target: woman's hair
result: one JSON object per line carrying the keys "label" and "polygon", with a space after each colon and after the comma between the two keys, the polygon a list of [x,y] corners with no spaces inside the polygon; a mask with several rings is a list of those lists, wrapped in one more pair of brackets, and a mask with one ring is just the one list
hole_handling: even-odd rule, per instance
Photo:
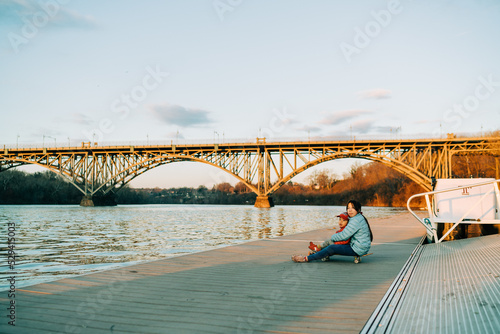
{"label": "woman's hair", "polygon": [[357,201],[352,199],[347,203],[346,208],[347,211],[349,204],[352,204],[353,208],[359,213],[357,214],[361,214],[363,217],[365,220],[369,229],[371,242],[372,240],[373,242],[373,234],[371,230],[371,228],[368,222],[368,219],[363,215],[362,214],[361,209],[361,203]]}

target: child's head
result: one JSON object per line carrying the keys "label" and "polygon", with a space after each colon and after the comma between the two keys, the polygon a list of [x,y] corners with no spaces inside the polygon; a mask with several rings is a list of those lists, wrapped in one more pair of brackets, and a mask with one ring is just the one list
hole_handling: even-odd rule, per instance
{"label": "child's head", "polygon": [[347,212],[345,212],[340,214],[336,217],[339,217],[339,226],[340,228],[344,228],[347,224],[349,219]]}

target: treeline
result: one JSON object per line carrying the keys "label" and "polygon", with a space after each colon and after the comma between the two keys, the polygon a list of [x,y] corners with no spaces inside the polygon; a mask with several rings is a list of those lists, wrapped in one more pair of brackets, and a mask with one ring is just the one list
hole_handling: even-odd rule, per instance
{"label": "treeline", "polygon": [[[356,165],[351,166],[350,173],[345,174],[341,180],[334,174],[327,170],[321,170],[312,174],[307,185],[290,182],[279,189],[273,196],[275,203],[280,204],[343,205],[351,199],[356,199],[365,205],[374,206],[406,206],[407,199],[413,194],[426,191],[423,188],[402,174],[380,163],[370,163],[362,166]],[[414,202],[419,205],[424,203]]]}
{"label": "treeline", "polygon": [[48,171],[44,172],[28,173],[16,170],[8,170],[0,173],[0,204],[79,204],[82,197],[81,192],[74,186],[70,183],[66,181],[59,175],[53,172]]}
{"label": "treeline", "polygon": [[[304,183],[289,182],[281,187],[272,197],[276,205],[343,205],[351,198],[359,200],[364,205],[406,207],[406,201],[411,195],[426,191],[404,175],[380,163],[373,162],[364,165],[354,164],[349,171],[341,177],[326,169],[314,171]],[[71,184],[62,177],[50,171],[33,173],[33,174],[15,170],[0,172],[0,204],[78,204],[83,195]],[[254,205],[256,195],[241,182],[233,186],[228,183],[218,184],[209,189],[205,186],[162,189],[158,188],[139,189],[124,187],[115,194],[117,204],[243,204]],[[490,156],[453,156],[453,176],[462,178],[475,177],[495,177],[496,169],[495,158]],[[425,206],[424,203],[413,202],[419,206]]]}
{"label": "treeline", "polygon": [[242,191],[235,190],[235,188],[228,183],[221,183],[209,189],[203,185],[196,188],[191,188],[187,187],[163,189],[159,188],[149,189],[151,188],[137,189],[125,187],[116,193],[116,202],[119,204],[251,204],[255,204],[256,194],[245,189]]}
{"label": "treeline", "polygon": [[[281,187],[277,192],[272,195],[273,200],[276,205],[343,205],[350,199],[355,198],[365,205],[382,206],[402,206],[406,205],[407,198],[413,194],[425,191],[405,176],[381,164],[372,163],[362,166],[354,165],[349,174],[344,175],[343,179],[339,180],[328,170],[315,171],[308,179],[306,184],[289,182]],[[216,185],[211,189],[201,186],[197,188],[149,189],[136,189],[126,188],[117,193],[117,202],[127,204],[254,204],[256,195],[247,188],[241,181],[234,186],[228,183],[223,183]]]}
{"label": "treeline", "polygon": [[[8,170],[0,173],[0,204],[79,204],[83,195],[77,188],[61,176],[50,171],[31,173],[15,170]],[[254,204],[256,195],[246,190],[235,192],[231,185],[224,183],[215,186],[211,189],[201,186],[197,188],[180,188],[162,189],[158,188],[150,189],[136,189],[125,186],[115,194],[117,204]]]}

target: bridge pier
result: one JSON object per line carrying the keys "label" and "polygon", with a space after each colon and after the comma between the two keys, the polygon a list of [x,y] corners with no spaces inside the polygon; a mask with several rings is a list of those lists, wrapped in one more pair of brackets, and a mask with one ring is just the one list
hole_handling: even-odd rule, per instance
{"label": "bridge pier", "polygon": [[117,205],[114,194],[107,194],[105,195],[84,195],[80,203],[80,206],[88,207],[101,206],[115,206]]}
{"label": "bridge pier", "polygon": [[92,199],[92,196],[83,196],[81,202],[80,201],[80,206],[89,207],[93,207],[94,205],[94,203]]}
{"label": "bridge pier", "polygon": [[274,203],[271,197],[267,196],[257,196],[256,201],[254,206],[258,208],[269,208],[274,206]]}

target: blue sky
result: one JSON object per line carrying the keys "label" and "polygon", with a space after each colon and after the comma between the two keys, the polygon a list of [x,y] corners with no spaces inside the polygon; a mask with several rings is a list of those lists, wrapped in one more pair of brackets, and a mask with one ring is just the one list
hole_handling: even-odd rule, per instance
{"label": "blue sky", "polygon": [[[82,141],[113,142],[228,141],[232,139],[251,139],[256,137],[302,139],[333,136],[392,137],[440,136],[449,132],[484,132],[500,129],[500,2],[484,0],[470,1],[268,1],[258,0],[138,1],[0,0],[0,144],[78,143]],[[184,163],[148,172],[133,182],[133,186],[194,186],[227,180],[209,167]],[[318,165],[341,175],[352,162],[347,160]]]}

